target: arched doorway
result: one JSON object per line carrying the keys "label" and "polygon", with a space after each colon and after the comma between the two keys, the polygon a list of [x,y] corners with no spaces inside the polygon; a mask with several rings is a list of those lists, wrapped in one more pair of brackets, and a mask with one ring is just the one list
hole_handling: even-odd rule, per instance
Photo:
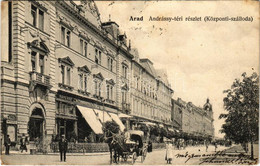
{"label": "arched doorway", "polygon": [[38,107],[35,107],[32,111],[28,124],[28,132],[30,141],[43,140],[44,132],[44,125],[45,123],[44,118],[43,109]]}

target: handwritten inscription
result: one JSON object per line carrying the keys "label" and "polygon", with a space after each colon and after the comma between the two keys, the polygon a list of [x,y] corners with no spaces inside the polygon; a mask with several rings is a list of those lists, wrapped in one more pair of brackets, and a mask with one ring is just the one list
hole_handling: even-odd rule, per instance
{"label": "handwritten inscription", "polygon": [[187,163],[190,159],[195,158],[200,158],[200,163],[198,164],[210,164],[208,163],[215,164],[255,164],[257,163],[257,159],[250,159],[249,156],[242,154],[228,154],[223,151],[218,151],[218,152],[211,154],[199,154],[191,153],[187,152],[183,154],[176,154],[175,157],[178,158],[186,158],[185,163]]}

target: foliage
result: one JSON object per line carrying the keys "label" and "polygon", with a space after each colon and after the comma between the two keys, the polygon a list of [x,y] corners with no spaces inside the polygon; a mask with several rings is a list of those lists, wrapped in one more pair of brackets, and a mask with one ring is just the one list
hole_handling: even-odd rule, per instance
{"label": "foliage", "polygon": [[160,135],[163,137],[167,137],[167,130],[165,128],[161,127],[160,130]]}
{"label": "foliage", "polygon": [[104,123],[103,127],[103,131],[105,132],[109,131],[113,133],[119,133],[120,129],[118,124],[113,121],[108,121]]}
{"label": "foliage", "polygon": [[224,102],[224,107],[229,113],[219,115],[219,119],[225,118],[225,124],[223,124],[221,132],[226,134],[226,138],[234,141],[237,143],[243,143],[258,140],[259,109],[258,110],[259,104],[259,79],[258,75],[254,72],[251,76],[247,76],[245,72],[242,75],[242,80],[236,79],[233,83],[230,89],[223,91],[226,96],[223,100]]}
{"label": "foliage", "polygon": [[148,125],[142,124],[141,123],[139,129],[144,132],[144,135],[148,135],[147,134],[149,130],[147,126]]}
{"label": "foliage", "polygon": [[159,128],[156,126],[152,126],[150,130],[150,135],[152,135],[159,136],[160,132]]}

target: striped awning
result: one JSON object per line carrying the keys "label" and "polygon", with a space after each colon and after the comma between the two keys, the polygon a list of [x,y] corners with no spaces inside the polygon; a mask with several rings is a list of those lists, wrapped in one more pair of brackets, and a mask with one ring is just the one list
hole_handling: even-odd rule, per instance
{"label": "striped awning", "polygon": [[117,115],[113,113],[108,113],[114,121],[118,124],[121,131],[124,131],[125,127],[124,125],[118,116],[119,115]]}
{"label": "striped awning", "polygon": [[77,107],[86,121],[94,132],[96,133],[94,134],[103,134],[102,125],[99,120],[94,111],[92,108],[85,107],[77,105]]}
{"label": "striped awning", "polygon": [[112,121],[112,119],[108,114],[106,111],[102,111],[100,110],[94,109],[94,111],[99,119],[101,119],[99,120],[103,123],[108,121]]}

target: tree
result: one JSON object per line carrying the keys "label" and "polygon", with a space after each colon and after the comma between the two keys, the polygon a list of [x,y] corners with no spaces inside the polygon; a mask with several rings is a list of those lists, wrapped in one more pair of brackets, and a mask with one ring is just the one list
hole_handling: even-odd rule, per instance
{"label": "tree", "polygon": [[224,103],[224,107],[229,113],[219,115],[219,119],[225,119],[225,123],[222,126],[221,132],[225,134],[227,139],[233,140],[235,143],[239,143],[243,144],[251,142],[251,158],[253,158],[253,142],[258,140],[258,134],[259,126],[258,128],[259,120],[259,77],[255,72],[251,76],[247,76],[245,72],[242,75],[242,80],[237,79],[232,83],[231,89],[225,90],[223,93],[227,95],[223,98]]}
{"label": "tree", "polygon": [[113,121],[108,121],[104,123],[103,130],[105,132],[109,131],[115,134],[119,133],[120,129],[119,125],[115,122]]}

